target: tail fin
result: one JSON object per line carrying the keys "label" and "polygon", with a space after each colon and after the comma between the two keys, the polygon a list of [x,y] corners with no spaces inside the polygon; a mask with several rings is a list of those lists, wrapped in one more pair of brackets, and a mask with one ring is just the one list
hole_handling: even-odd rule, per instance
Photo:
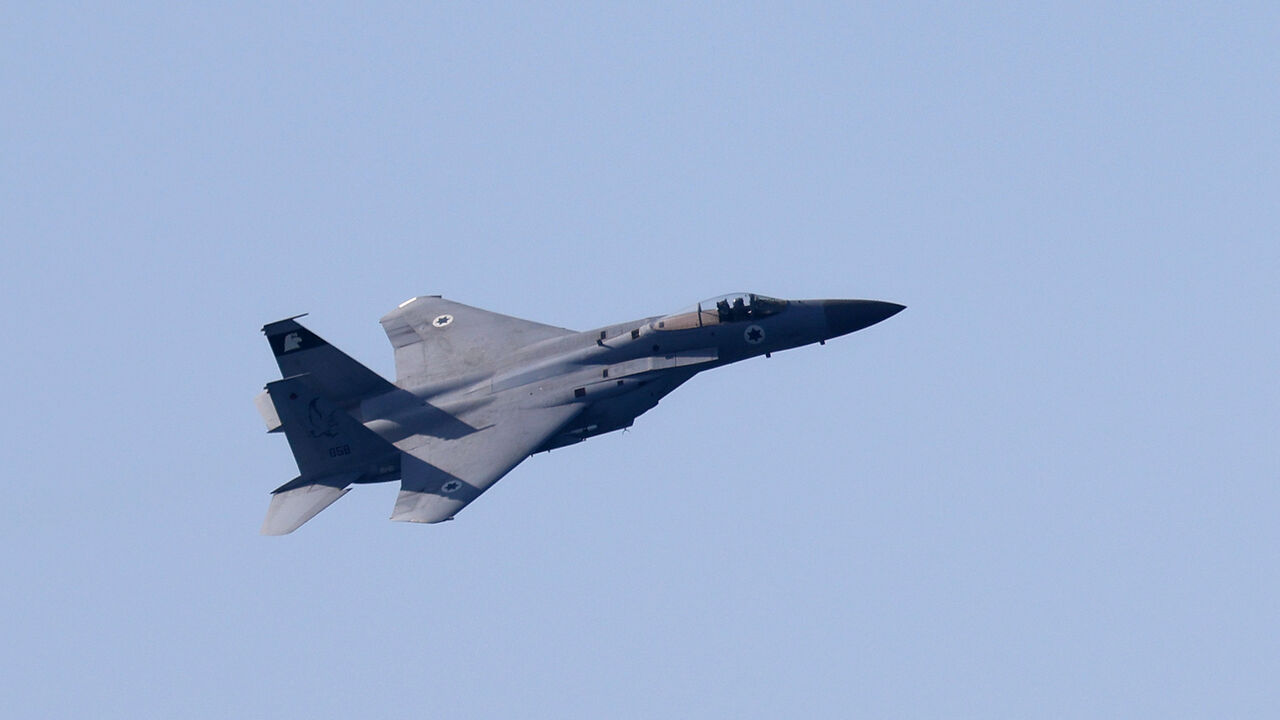
{"label": "tail fin", "polygon": [[295,317],[267,324],[262,329],[269,342],[284,378],[307,374],[322,394],[330,398],[339,407],[350,410],[357,406],[362,399],[394,390],[394,385],[298,323]]}
{"label": "tail fin", "polygon": [[400,473],[400,452],[392,445],[339,408],[320,392],[318,386],[308,374],[269,383],[266,390],[299,467],[300,477],[276,489],[261,532],[265,534],[283,534],[291,532],[343,495],[349,484],[395,479]]}

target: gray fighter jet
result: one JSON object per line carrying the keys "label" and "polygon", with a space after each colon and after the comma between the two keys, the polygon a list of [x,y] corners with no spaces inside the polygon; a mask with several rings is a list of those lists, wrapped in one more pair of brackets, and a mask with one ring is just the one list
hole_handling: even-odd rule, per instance
{"label": "gray fighter jet", "polygon": [[726,364],[836,337],[873,325],[903,310],[902,305],[868,300],[782,300],[746,292],[709,299],[680,312],[578,332],[482,310],[434,296],[415,297],[380,319],[395,352],[396,380],[393,385],[298,323],[297,317],[270,323],[263,328],[284,378],[267,384],[255,402],[270,432],[284,431],[301,474],[275,490],[261,532],[273,536],[292,532],[358,484],[401,480],[401,490],[390,519],[428,524],[449,520],[528,456],[631,426],[636,418],[697,373]]}

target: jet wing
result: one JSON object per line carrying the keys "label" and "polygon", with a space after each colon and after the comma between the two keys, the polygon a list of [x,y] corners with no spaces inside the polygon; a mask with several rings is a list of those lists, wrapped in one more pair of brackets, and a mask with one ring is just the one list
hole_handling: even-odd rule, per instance
{"label": "jet wing", "polygon": [[397,383],[401,387],[413,387],[490,372],[513,351],[536,342],[573,333],[573,331],[496,313],[447,300],[437,296],[422,296],[406,302],[380,320],[395,351]]}
{"label": "jet wing", "polygon": [[563,406],[522,408],[484,408],[465,418],[477,431],[457,438],[447,439],[425,435],[413,435],[395,444],[405,453],[401,462],[402,487],[390,519],[398,521],[433,523],[448,520],[561,430],[583,409],[582,405],[571,404]]}

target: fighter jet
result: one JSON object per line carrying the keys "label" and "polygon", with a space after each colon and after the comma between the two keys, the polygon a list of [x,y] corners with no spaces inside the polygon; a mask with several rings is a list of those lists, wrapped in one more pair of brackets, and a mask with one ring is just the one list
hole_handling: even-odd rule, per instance
{"label": "fighter jet", "polygon": [[483,310],[432,295],[407,300],[380,321],[394,349],[396,380],[391,383],[296,322],[300,315],[263,326],[283,378],[269,383],[255,401],[269,432],[283,431],[296,460],[300,476],[274,490],[261,534],[289,534],[348,492],[351,485],[399,480],[402,485],[390,519],[432,524],[449,520],[529,456],[631,426],[635,419],[697,373],[738,361],[841,336],[873,325],[903,310],[900,304],[868,300],[781,300],[750,292],[709,299],[679,312],[578,332]]}

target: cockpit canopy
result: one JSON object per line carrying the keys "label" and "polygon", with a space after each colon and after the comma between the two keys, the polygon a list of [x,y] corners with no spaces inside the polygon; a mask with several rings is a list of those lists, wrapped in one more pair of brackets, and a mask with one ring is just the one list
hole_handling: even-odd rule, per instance
{"label": "cockpit canopy", "polygon": [[653,330],[683,330],[728,323],[755,320],[778,313],[786,307],[788,301],[751,293],[735,293],[704,300],[692,307],[660,318],[652,322],[650,326]]}

